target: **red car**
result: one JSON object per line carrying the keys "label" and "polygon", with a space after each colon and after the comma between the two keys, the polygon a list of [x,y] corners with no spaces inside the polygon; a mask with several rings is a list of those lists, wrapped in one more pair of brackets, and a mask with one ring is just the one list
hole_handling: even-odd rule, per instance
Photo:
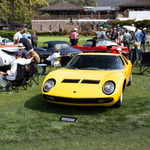
{"label": "red car", "polygon": [[106,39],[90,39],[86,41],[84,45],[83,43],[83,46],[72,46],[75,48],[82,50],[84,52],[106,52],[108,51],[112,53],[121,53],[125,55],[126,56],[128,56],[129,52],[129,48],[124,46],[118,45],[117,43],[110,41],[112,40]]}

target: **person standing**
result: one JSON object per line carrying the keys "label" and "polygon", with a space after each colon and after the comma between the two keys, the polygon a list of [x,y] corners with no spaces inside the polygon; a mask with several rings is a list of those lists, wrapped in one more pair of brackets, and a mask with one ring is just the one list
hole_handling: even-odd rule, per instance
{"label": "person standing", "polygon": [[36,33],[37,32],[34,32],[31,37],[31,41],[33,48],[37,48],[38,37]]}
{"label": "person standing", "polygon": [[141,30],[140,29],[136,29],[134,36],[135,36],[135,42],[137,42],[140,46],[144,35],[143,34]]}
{"label": "person standing", "polygon": [[26,51],[27,49],[28,54],[33,56],[34,55],[37,63],[39,63],[40,59],[40,56],[36,53],[38,52],[35,52],[31,44],[28,39],[24,38],[20,37],[22,38],[18,38],[17,41],[17,43],[22,43],[25,49]]}
{"label": "person standing", "polygon": [[33,51],[33,48],[31,44],[28,39],[24,38],[22,38],[17,42],[22,43],[23,43],[24,46],[27,51]]}
{"label": "person standing", "polygon": [[124,46],[128,47],[130,50],[130,42],[132,39],[132,37],[128,30],[127,29],[123,35],[123,42]]}
{"label": "person standing", "polygon": [[31,35],[29,31],[25,28],[23,33],[22,36],[24,38],[28,39],[31,44]]}
{"label": "person standing", "polygon": [[146,48],[146,44],[147,38],[146,40],[147,31],[146,30],[148,29],[144,28],[143,29],[142,31],[143,35],[141,43],[141,46],[143,49],[145,53]]}
{"label": "person standing", "polygon": [[98,39],[105,39],[106,38],[106,34],[103,28],[104,27],[100,27],[100,30],[95,33],[97,34],[96,37]]}
{"label": "person standing", "polygon": [[21,28],[18,28],[16,33],[14,34],[13,38],[14,44],[17,44],[22,37],[21,30],[22,32]]}
{"label": "person standing", "polygon": [[112,41],[117,42],[118,38],[118,33],[116,28],[114,28],[111,34],[111,37],[110,37]]}
{"label": "person standing", "polygon": [[140,61],[142,58],[142,53],[143,51],[140,46],[139,43],[135,42],[137,43],[134,43],[134,47],[130,50],[129,57],[129,58],[131,61],[133,65],[134,63]]}
{"label": "person standing", "polygon": [[72,32],[71,33],[70,38],[71,46],[77,45],[79,37],[79,34],[77,32],[77,28],[74,28]]}

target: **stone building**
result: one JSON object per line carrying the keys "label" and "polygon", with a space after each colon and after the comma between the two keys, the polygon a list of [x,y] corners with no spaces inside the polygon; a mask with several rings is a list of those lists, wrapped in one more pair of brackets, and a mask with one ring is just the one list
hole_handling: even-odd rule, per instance
{"label": "stone building", "polygon": [[[150,1],[148,0],[129,0],[124,2],[123,2],[116,5],[107,6],[95,7],[79,7],[73,4],[63,1],[65,2],[55,4],[47,7],[41,8],[40,11],[41,15],[39,16],[34,16],[31,21],[32,26],[32,30],[33,29],[39,32],[46,32],[63,31],[70,32],[74,27],[78,28],[82,32],[96,29],[95,30],[99,29],[100,25],[107,22],[108,23],[115,20],[116,19],[124,19],[122,18],[130,19],[129,13],[131,15],[130,11],[136,11],[136,14],[139,10],[140,12],[145,11],[149,11],[150,9]],[[104,0],[107,1],[109,0]]]}
{"label": "stone building", "polygon": [[79,7],[70,3],[66,2],[61,2],[63,3],[59,3],[46,7],[40,9],[41,13],[41,15],[39,16],[34,16],[31,21],[32,25],[32,29],[39,31],[37,32],[50,31],[59,31],[70,30],[74,27],[78,28],[79,30],[84,31],[91,29],[93,29],[97,27],[101,24],[110,20],[116,19],[115,18],[115,8],[107,7],[99,8],[101,7]]}

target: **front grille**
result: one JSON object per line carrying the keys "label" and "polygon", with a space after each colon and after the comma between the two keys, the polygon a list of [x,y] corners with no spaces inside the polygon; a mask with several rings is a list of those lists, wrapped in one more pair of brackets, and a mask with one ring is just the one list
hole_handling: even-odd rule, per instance
{"label": "front grille", "polygon": [[74,103],[79,104],[97,104],[104,103],[108,103],[113,101],[113,98],[98,98],[94,99],[96,98],[92,99],[73,99],[69,98],[57,97],[47,95],[43,95],[44,98],[51,101],[58,102]]}

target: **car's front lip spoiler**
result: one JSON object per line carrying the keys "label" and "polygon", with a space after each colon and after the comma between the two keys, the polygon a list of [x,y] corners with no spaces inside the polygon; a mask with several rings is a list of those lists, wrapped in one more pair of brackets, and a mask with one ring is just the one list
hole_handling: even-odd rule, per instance
{"label": "car's front lip spoiler", "polygon": [[111,97],[107,98],[78,98],[80,99],[74,98],[70,98],[58,97],[46,95],[45,94],[43,95],[44,99],[50,100],[51,102],[55,102],[62,103],[60,102],[64,103],[77,104],[96,104],[109,103],[113,102],[114,98]]}

